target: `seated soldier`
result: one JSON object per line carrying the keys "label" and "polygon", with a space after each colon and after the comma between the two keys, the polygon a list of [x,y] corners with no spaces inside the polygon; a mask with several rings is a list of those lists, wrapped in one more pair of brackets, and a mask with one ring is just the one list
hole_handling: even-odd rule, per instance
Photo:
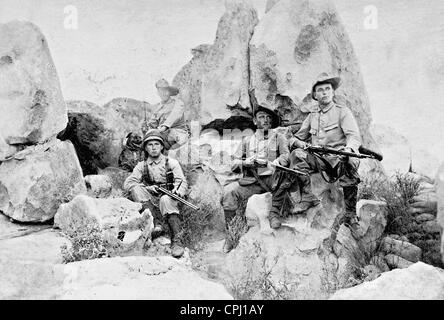
{"label": "seated soldier", "polygon": [[132,172],[134,168],[138,162],[143,161],[143,150],[141,149],[142,139],[140,135],[132,132],[130,132],[126,137],[123,142],[123,149],[120,154],[118,161],[118,166],[123,169],[127,171]]}
{"label": "seated soldier", "polygon": [[166,217],[166,219],[171,231],[171,248],[173,257],[182,257],[184,250],[178,236],[181,229],[181,222],[178,202],[167,195],[162,195],[157,189],[158,185],[166,186],[166,189],[170,190],[181,197],[185,196],[187,189],[187,183],[181,167],[178,161],[162,154],[164,147],[164,141],[162,136],[158,131],[153,129],[148,131],[143,141],[142,147],[145,153],[145,160],[137,164],[132,173],[124,182],[124,189],[129,192],[133,201],[142,203],[153,212],[155,210],[160,210],[162,217]]}
{"label": "seated soldier", "polygon": [[[290,155],[291,167],[309,173],[320,171],[324,176],[333,172],[329,169],[334,168],[336,178],[339,178],[339,183],[343,190],[345,205],[345,213],[341,222],[349,226],[355,238],[359,238],[361,231],[356,214],[357,193],[360,180],[358,173],[359,162],[358,158],[335,155],[322,155],[314,153],[310,153],[305,150],[307,143],[303,141],[310,138],[312,145],[321,146],[326,146],[341,150],[352,152],[357,152],[361,144],[361,138],[356,120],[348,107],[338,104],[333,100],[336,90],[340,85],[340,77],[330,77],[327,73],[322,73],[312,86],[312,98],[318,101],[318,106],[305,120],[293,140],[291,149],[296,148]],[[299,176],[302,198],[298,211],[303,212],[320,202],[311,191],[310,177]]]}
{"label": "seated soldier", "polygon": [[162,136],[165,150],[169,150],[172,146],[177,147],[184,144],[188,139],[189,136],[188,131],[188,127],[185,120],[184,103],[179,98],[175,97],[179,92],[178,88],[169,85],[165,79],[162,79],[156,82],[156,87],[161,100],[162,101],[155,106],[154,112],[148,121],[142,125],[142,130],[144,134],[150,129],[158,129]]}
{"label": "seated soldier", "polygon": [[[270,162],[284,166],[287,166],[289,153],[288,142],[282,134],[276,133],[273,129],[277,127],[279,123],[279,118],[275,112],[270,109],[260,106],[258,106],[255,111],[253,121],[257,128],[255,134],[243,141],[241,159],[234,160],[232,168],[233,171],[243,171],[244,178],[241,178],[238,182],[233,182],[224,187],[224,192],[222,201],[227,227],[229,223],[236,214],[236,210],[241,207],[241,210],[246,210],[242,206],[252,195],[268,192],[272,192],[272,207],[269,213],[270,226],[275,229],[281,227],[280,216],[280,212],[288,184],[284,182],[285,176],[282,172],[275,171]],[[223,250],[226,253],[232,250],[234,245],[227,235]],[[255,163],[263,163],[262,167],[255,166]]]}

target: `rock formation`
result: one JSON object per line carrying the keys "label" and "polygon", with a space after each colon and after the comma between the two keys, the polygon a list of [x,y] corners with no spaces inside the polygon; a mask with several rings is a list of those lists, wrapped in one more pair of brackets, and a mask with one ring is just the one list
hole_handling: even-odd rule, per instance
{"label": "rock formation", "polygon": [[[204,125],[216,119],[226,119],[239,113],[247,115],[251,111],[248,93],[249,83],[249,44],[254,28],[258,21],[257,14],[249,0],[229,0],[225,2],[226,11],[219,22],[215,40],[212,46],[199,46],[193,50],[193,59],[174,77],[173,84],[180,88],[184,102],[188,105],[191,110],[190,119],[200,121]],[[235,107],[233,113],[227,106]]]}
{"label": "rock formation", "polygon": [[0,120],[0,142],[3,146],[0,150],[0,161],[12,155],[19,150],[20,146],[41,143],[53,137],[66,126],[67,120],[66,108],[61,91],[58,76],[50,54],[46,38],[42,34],[38,27],[28,22],[13,21],[5,24],[0,24],[0,39],[2,39],[0,47],[0,109],[2,116]]}
{"label": "rock formation", "polygon": [[14,155],[14,158],[0,164],[0,210],[6,215],[16,220],[24,222],[43,222],[53,218],[60,204],[69,201],[79,194],[86,193],[86,189],[81,170],[74,148],[70,142],[64,142],[54,139],[47,143],[29,147]]}
{"label": "rock formation", "polygon": [[119,155],[122,149],[122,143],[124,139],[129,132],[136,132],[141,134],[141,125],[145,117],[145,110],[147,118],[151,115],[152,109],[151,105],[146,102],[128,98],[116,98],[102,106],[97,105],[87,101],[68,101],[67,106],[69,114],[69,122],[64,131],[60,133],[59,138],[63,140],[71,140],[75,146],[85,174],[97,174],[99,169],[104,169],[109,166],[117,167]]}
{"label": "rock formation", "polygon": [[151,237],[151,232],[154,227],[153,222],[153,218],[150,211],[146,209],[142,214],[138,212],[142,206],[140,203],[136,203],[124,198],[102,199],[95,199],[84,195],[80,195],[75,198],[69,203],[61,205],[54,219],[54,226],[60,228],[64,234],[70,237],[87,236],[91,229],[96,229],[101,233],[101,237],[105,243],[105,247],[110,255],[117,255],[130,252],[136,252],[141,250],[148,240],[147,247],[150,243]]}
{"label": "rock formation", "polygon": [[273,5],[255,28],[250,44],[250,59],[251,87],[255,89],[256,94],[259,104],[269,99],[270,103],[276,94],[284,94],[290,96],[297,105],[302,105],[303,101],[311,91],[312,83],[320,73],[325,72],[332,74],[338,74],[342,79],[342,85],[336,93],[343,96],[346,105],[350,107],[358,122],[365,146],[376,147],[370,132],[371,116],[369,102],[356,56],[350,41],[332,2],[328,0],[312,0],[308,1],[294,0],[281,0]]}
{"label": "rock formation", "polygon": [[344,289],[338,291],[330,298],[333,300],[444,300],[444,270],[419,262],[404,269],[397,269],[383,274],[377,279],[373,281],[367,282],[352,288]]}

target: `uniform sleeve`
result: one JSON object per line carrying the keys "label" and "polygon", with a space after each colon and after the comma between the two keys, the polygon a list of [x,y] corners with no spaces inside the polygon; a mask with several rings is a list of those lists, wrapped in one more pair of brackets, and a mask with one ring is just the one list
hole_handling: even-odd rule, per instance
{"label": "uniform sleeve", "polygon": [[288,142],[284,135],[280,134],[277,134],[277,139],[279,151],[279,156],[277,159],[282,166],[287,166],[289,163],[289,156],[290,152],[289,151],[289,147]]}
{"label": "uniform sleeve", "polygon": [[174,103],[174,106],[164,122],[160,125],[168,126],[166,127],[170,128],[183,116],[184,112],[184,104],[180,99],[176,99]]}
{"label": "uniform sleeve", "polygon": [[135,167],[130,176],[125,180],[124,185],[124,190],[130,192],[133,187],[139,185],[143,185],[142,179],[144,162],[139,162]]}
{"label": "uniform sleeve", "polygon": [[304,141],[308,139],[310,135],[311,123],[311,112],[305,119],[301,127],[297,133],[295,135],[296,138],[300,140]]}
{"label": "uniform sleeve", "polygon": [[350,148],[354,151],[357,152],[362,143],[358,125],[350,109],[346,107],[344,107],[342,112],[340,122],[341,120],[341,127],[346,137],[347,145],[345,146]]}
{"label": "uniform sleeve", "polygon": [[177,188],[180,184],[180,188],[176,191],[181,195],[185,195],[188,188],[188,184],[187,183],[186,178],[180,165],[178,161],[174,159],[170,158],[169,161],[172,172],[173,170],[174,180],[174,187]]}

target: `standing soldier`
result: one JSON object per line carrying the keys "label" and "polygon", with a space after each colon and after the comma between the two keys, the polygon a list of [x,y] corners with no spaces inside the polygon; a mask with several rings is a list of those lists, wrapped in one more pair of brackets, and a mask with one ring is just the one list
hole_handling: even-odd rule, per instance
{"label": "standing soldier", "polygon": [[[279,218],[281,209],[286,191],[285,174],[274,169],[270,164],[270,162],[284,166],[288,166],[288,159],[289,155],[288,142],[282,134],[276,133],[273,129],[279,125],[279,118],[275,112],[270,109],[261,106],[257,106],[255,111],[253,121],[257,128],[256,133],[242,143],[242,159],[237,159],[233,161],[232,171],[243,171],[244,177],[237,182],[233,182],[224,187],[224,192],[222,202],[227,226],[232,219],[236,214],[236,210],[242,206],[252,195],[268,192],[272,192],[272,207],[269,213],[270,226],[275,229],[280,227],[281,223]],[[223,250],[226,253],[232,250],[234,245],[229,239],[227,234]],[[254,164],[263,164],[261,168]]]}
{"label": "standing soldier", "polygon": [[169,150],[174,145],[179,146],[185,143],[188,139],[188,129],[185,118],[184,109],[184,103],[179,98],[175,97],[179,92],[179,89],[170,85],[164,78],[156,82],[156,87],[161,100],[162,101],[155,106],[154,112],[148,121],[144,122],[142,126],[142,131],[144,134],[150,129],[158,129],[162,136],[164,143],[165,150]]}
{"label": "standing soldier", "polygon": [[171,248],[173,257],[182,257],[184,250],[178,236],[181,229],[181,225],[180,214],[177,201],[166,195],[161,196],[157,189],[157,185],[164,185],[169,190],[183,198],[187,190],[187,182],[180,165],[178,161],[162,154],[164,147],[164,141],[162,136],[158,130],[153,129],[148,131],[143,141],[142,147],[145,153],[145,161],[138,163],[131,174],[124,182],[124,189],[130,193],[133,201],[143,203],[143,205],[151,210],[160,210],[162,217],[166,217],[166,219],[171,231]]}
{"label": "standing soldier", "polygon": [[[347,157],[335,155],[322,155],[306,152],[307,143],[303,141],[310,137],[312,145],[331,147],[339,150],[357,153],[361,143],[361,137],[357,123],[350,109],[333,101],[335,91],[340,85],[340,77],[330,77],[327,73],[321,73],[312,87],[312,98],[318,102],[318,106],[305,120],[293,139],[291,149],[296,148],[290,155],[291,166],[307,173],[320,171],[324,175],[326,166],[335,169],[336,177],[340,177],[339,183],[343,190],[345,206],[345,213],[341,222],[347,224],[355,237],[359,238],[362,231],[359,225],[356,210],[358,187],[360,180],[358,173],[359,159],[352,157]],[[311,182],[309,177],[299,176],[302,198],[297,211],[302,212],[319,203],[319,201],[311,191]]]}

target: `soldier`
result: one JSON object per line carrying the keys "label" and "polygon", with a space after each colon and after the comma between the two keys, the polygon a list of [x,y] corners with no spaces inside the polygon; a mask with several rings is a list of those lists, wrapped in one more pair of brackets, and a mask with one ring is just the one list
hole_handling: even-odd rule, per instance
{"label": "soldier", "polygon": [[134,168],[138,162],[143,161],[143,150],[141,149],[142,139],[140,135],[132,132],[130,132],[126,137],[123,142],[123,149],[120,154],[118,161],[118,166],[124,170],[132,172]]}
{"label": "soldier", "polygon": [[[253,194],[259,194],[267,192],[272,192],[272,207],[269,214],[270,226],[275,229],[281,226],[279,215],[283,203],[286,190],[285,175],[279,171],[275,171],[269,162],[282,165],[287,167],[289,153],[288,142],[282,134],[276,133],[273,129],[279,125],[279,118],[275,112],[262,106],[258,106],[255,111],[253,121],[257,128],[256,133],[242,142],[242,159],[237,159],[233,161],[232,171],[237,172],[242,171],[244,176],[237,182],[233,182],[224,187],[224,193],[222,201],[227,226],[232,219],[236,214],[236,209],[240,208]],[[223,250],[226,253],[232,250],[234,245],[227,235]],[[255,163],[263,163],[263,167],[255,167]]]}
{"label": "soldier", "polygon": [[[296,148],[290,155],[291,167],[306,172],[315,172],[320,171],[325,174],[327,163],[330,167],[335,169],[340,185],[343,189],[345,204],[345,212],[343,220],[350,228],[354,236],[358,238],[361,232],[356,213],[358,186],[360,179],[358,173],[359,159],[335,155],[323,155],[308,153],[304,149],[308,144],[303,141],[310,137],[312,145],[333,147],[338,150],[357,152],[361,144],[361,139],[359,129],[355,119],[350,109],[333,101],[335,91],[340,85],[340,77],[330,77],[327,73],[322,73],[312,86],[312,98],[318,102],[318,106],[305,120],[293,140],[291,149]],[[311,191],[310,177],[300,176],[298,178],[301,188],[302,198],[297,211],[302,212],[319,203],[319,201]]]}
{"label": "soldier", "polygon": [[138,163],[131,174],[124,182],[124,189],[130,193],[133,201],[143,203],[143,208],[148,208],[152,211],[159,210],[163,218],[165,216],[171,231],[171,248],[173,257],[182,257],[184,250],[178,237],[181,227],[180,214],[177,201],[166,195],[160,195],[156,187],[158,185],[167,185],[166,189],[171,190],[182,198],[187,190],[187,182],[180,165],[178,161],[162,154],[164,147],[164,141],[162,136],[158,130],[153,129],[148,131],[143,141],[142,147],[145,153],[145,161]]}
{"label": "soldier", "polygon": [[156,87],[161,100],[159,104],[155,105],[155,111],[147,122],[142,125],[142,130],[144,134],[151,128],[158,129],[162,136],[164,143],[165,150],[169,150],[173,145],[179,146],[185,143],[188,138],[188,127],[185,120],[184,107],[184,103],[179,98],[175,97],[179,92],[178,88],[169,85],[165,79],[162,79],[156,82]]}

